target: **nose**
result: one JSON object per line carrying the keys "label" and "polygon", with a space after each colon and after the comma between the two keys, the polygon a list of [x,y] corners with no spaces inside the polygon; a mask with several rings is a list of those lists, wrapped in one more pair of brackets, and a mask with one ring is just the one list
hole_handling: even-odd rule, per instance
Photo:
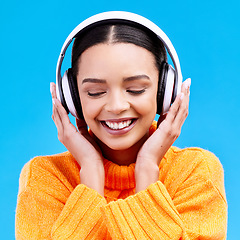
{"label": "nose", "polygon": [[110,95],[107,102],[105,106],[105,110],[107,111],[115,114],[118,115],[123,112],[130,108],[130,104],[126,97],[123,93],[117,93],[115,92]]}

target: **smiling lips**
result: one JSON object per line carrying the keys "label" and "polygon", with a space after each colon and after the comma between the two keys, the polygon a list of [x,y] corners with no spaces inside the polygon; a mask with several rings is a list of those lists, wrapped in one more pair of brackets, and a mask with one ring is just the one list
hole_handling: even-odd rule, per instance
{"label": "smiling lips", "polygon": [[114,130],[117,130],[122,129],[126,127],[130,126],[130,125],[132,122],[132,120],[126,120],[128,121],[115,122],[105,121],[105,124],[110,128]]}
{"label": "smiling lips", "polygon": [[110,120],[105,121],[101,121],[102,124],[105,129],[111,134],[124,134],[131,130],[134,126],[136,122],[137,119],[129,119],[125,120],[114,120],[108,121]]}

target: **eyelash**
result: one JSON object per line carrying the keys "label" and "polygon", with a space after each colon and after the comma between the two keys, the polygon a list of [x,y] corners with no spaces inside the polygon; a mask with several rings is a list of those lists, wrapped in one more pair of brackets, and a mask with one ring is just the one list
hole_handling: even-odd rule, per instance
{"label": "eyelash", "polygon": [[94,93],[88,92],[88,96],[93,97],[98,97],[104,94],[105,93],[107,92],[100,92]]}
{"label": "eyelash", "polygon": [[[143,89],[139,90],[127,90],[125,91],[133,95],[139,95],[145,92],[146,90],[147,89]],[[88,94],[87,92],[88,96],[93,97],[99,97],[107,92],[100,92],[94,93],[88,92]]]}
{"label": "eyelash", "polygon": [[146,90],[147,89],[143,89],[139,90],[127,90],[128,93],[135,95],[139,95],[145,92]]}

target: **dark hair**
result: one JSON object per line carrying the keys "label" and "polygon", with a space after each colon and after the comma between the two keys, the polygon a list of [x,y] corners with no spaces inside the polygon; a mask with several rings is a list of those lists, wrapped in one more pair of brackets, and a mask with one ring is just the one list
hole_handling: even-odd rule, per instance
{"label": "dark hair", "polygon": [[108,23],[97,25],[93,27],[90,27],[77,35],[74,42],[72,50],[72,73],[75,80],[78,73],[78,60],[82,53],[87,49],[92,46],[96,45],[100,43],[131,43],[144,48],[151,52],[154,56],[156,61],[156,66],[160,72],[161,65],[163,61],[167,62],[167,56],[165,48],[163,44],[159,38],[152,32],[146,28],[137,24],[131,24],[127,23]]}

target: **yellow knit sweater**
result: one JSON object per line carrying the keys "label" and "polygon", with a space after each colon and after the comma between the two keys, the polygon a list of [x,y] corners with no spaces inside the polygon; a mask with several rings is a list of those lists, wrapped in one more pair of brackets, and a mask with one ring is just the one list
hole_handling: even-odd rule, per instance
{"label": "yellow knit sweater", "polygon": [[103,197],[94,190],[87,187],[81,183],[79,173],[80,167],[69,152],[51,156],[37,157],[26,164],[21,172],[18,200],[16,214],[16,239],[126,239],[180,239],[184,240],[191,239],[226,239],[227,219],[227,206],[224,187],[223,170],[219,160],[210,152],[197,148],[179,149],[175,147],[171,147],[162,160],[159,167],[160,171],[159,181],[151,185],[145,190],[135,194],[135,182],[134,171],[135,163],[128,166],[119,166],[107,160],[104,160],[105,174],[105,197]]}

